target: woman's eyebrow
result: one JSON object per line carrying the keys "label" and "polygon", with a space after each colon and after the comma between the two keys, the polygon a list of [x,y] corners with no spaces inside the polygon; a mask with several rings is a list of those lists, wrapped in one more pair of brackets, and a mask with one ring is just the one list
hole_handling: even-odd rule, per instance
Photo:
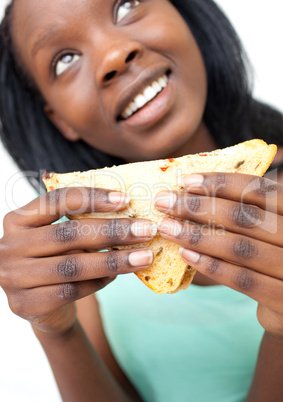
{"label": "woman's eyebrow", "polygon": [[48,43],[58,36],[60,30],[58,30],[58,26],[50,25],[49,25],[38,35],[37,39],[32,47],[32,57],[36,57],[35,56],[39,50],[43,48]]}

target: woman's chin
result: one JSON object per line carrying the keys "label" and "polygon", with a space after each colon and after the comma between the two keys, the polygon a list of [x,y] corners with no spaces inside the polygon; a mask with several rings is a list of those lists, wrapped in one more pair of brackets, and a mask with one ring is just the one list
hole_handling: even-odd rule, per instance
{"label": "woman's chin", "polygon": [[174,151],[170,149],[166,150],[162,150],[158,149],[160,150],[153,152],[155,151],[148,152],[148,151],[144,153],[137,156],[132,156],[128,158],[124,158],[128,163],[135,162],[146,161],[162,159],[170,158],[173,155]]}

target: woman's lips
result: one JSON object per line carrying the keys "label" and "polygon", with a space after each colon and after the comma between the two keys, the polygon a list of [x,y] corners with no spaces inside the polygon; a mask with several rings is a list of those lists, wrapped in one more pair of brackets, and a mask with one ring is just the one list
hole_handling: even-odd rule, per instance
{"label": "woman's lips", "polygon": [[172,88],[171,76],[170,74],[167,78],[166,86],[162,88],[160,92],[150,101],[143,106],[128,117],[126,117],[130,112],[129,110],[125,110],[123,113],[124,118],[120,120],[123,125],[140,128],[146,128],[155,124],[165,116],[170,108],[170,104]]}
{"label": "woman's lips", "polygon": [[121,116],[122,119],[127,119],[130,117],[149,102],[153,100],[167,85],[168,81],[168,76],[164,73],[159,79],[155,80],[149,85],[141,92],[130,102],[122,113]]}

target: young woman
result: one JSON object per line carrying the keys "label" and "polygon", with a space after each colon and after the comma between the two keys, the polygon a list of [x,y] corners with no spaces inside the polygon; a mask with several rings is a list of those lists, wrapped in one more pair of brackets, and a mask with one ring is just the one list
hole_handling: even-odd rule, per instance
{"label": "young woman", "polygon": [[[172,216],[159,224],[159,234],[179,244],[182,258],[199,271],[190,290],[173,295],[157,296],[126,274],[151,265],[153,257],[149,249],[98,253],[94,251],[122,244],[135,244],[151,239],[151,221],[93,219],[87,223],[97,236],[83,234],[80,229],[86,222],[51,224],[71,210],[75,213],[91,211],[112,211],[123,207],[128,201],[126,195],[109,190],[77,189],[60,190],[40,197],[25,207],[6,215],[4,223],[5,233],[0,243],[0,283],[7,295],[12,311],[30,322],[48,357],[64,401],[144,400],[151,401],[242,401],[277,401],[282,399],[283,325],[282,283],[283,237],[283,187],[276,182],[243,175],[205,174],[184,177],[187,194],[167,193],[156,199],[156,207]],[[211,0],[168,1],[164,0],[120,1],[106,0],[13,0],[1,26],[1,58],[0,62],[2,138],[8,150],[23,170],[74,171],[127,162],[170,157],[209,150],[257,137],[282,146],[282,115],[253,99],[250,92],[244,54],[235,33],[227,20]],[[195,223],[204,225],[197,236],[191,236]],[[98,295],[99,302],[92,294],[105,287]],[[224,232],[216,229],[220,224],[226,228]],[[107,229],[102,232],[97,231],[100,225]],[[179,218],[193,222],[183,224]]]}

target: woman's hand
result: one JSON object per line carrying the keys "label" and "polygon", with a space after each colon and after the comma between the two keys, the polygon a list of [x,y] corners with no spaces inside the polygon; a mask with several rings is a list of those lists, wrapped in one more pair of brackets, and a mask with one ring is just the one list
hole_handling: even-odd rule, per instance
{"label": "woman's hand", "polygon": [[258,320],[267,331],[277,336],[283,337],[283,186],[267,179],[238,174],[206,173],[202,175],[189,175],[184,177],[184,186],[187,191],[183,193],[169,192],[161,192],[156,199],[156,208],[179,220],[167,219],[162,220],[159,226],[159,232],[164,238],[179,243],[181,255],[187,263],[201,273],[219,283],[230,287],[249,296],[258,302]]}
{"label": "woman's hand", "polygon": [[69,221],[53,225],[50,224],[65,215],[74,215],[92,212],[111,212],[124,209],[128,201],[125,194],[100,189],[80,188],[67,188],[53,191],[38,198],[26,206],[7,215],[4,220],[4,235],[0,242],[0,284],[6,293],[11,310],[16,314],[29,321],[37,331],[62,333],[72,327],[76,319],[75,301],[101,289],[112,281],[117,275],[132,272],[146,268],[152,263],[153,256],[149,249],[103,252],[85,252],[91,250],[100,250],[119,245],[130,245],[150,240],[154,236],[152,222],[145,220],[115,219],[86,219]]}

